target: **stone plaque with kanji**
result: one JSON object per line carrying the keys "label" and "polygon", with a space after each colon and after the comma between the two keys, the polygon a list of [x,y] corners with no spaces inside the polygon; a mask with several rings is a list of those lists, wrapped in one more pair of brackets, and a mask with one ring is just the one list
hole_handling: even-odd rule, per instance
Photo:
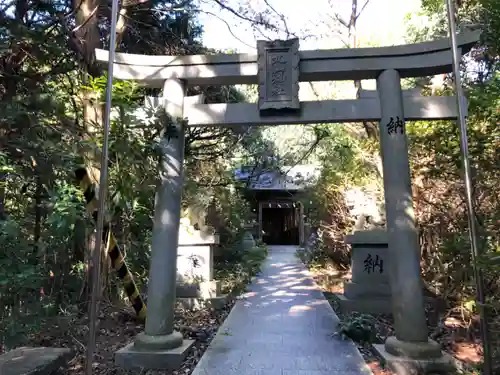
{"label": "stone plaque with kanji", "polygon": [[350,235],[346,236],[345,240],[352,246],[351,262],[352,272],[352,277],[351,282],[344,285],[344,294],[349,298],[357,298],[361,296],[377,297],[384,296],[390,296],[389,277],[389,259],[387,234],[385,230],[377,230],[373,229],[365,231],[357,231]]}
{"label": "stone plaque with kanji", "polygon": [[213,251],[210,245],[181,245],[178,247],[177,266],[177,280],[180,282],[198,282],[209,281],[213,279]]}
{"label": "stone plaque with kanji", "polygon": [[299,38],[288,40],[262,41],[257,41],[258,53],[259,81],[259,108],[261,115],[274,114],[281,112],[296,112],[300,110],[299,93]]}

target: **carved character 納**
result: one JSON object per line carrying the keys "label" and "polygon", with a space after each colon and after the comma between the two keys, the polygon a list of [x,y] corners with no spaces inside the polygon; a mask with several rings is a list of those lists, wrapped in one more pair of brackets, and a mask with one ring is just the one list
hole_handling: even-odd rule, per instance
{"label": "carved character \u7d0d", "polygon": [[364,271],[368,273],[369,274],[376,271],[377,267],[379,273],[383,273],[383,260],[378,257],[380,256],[376,255],[373,258],[371,254],[368,254],[368,255],[364,261]]}

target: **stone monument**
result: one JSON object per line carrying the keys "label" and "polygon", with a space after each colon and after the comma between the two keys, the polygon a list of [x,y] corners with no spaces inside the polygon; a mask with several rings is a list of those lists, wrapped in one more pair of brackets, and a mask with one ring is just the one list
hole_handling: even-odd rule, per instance
{"label": "stone monument", "polygon": [[351,245],[351,263],[352,279],[344,284],[344,294],[335,294],[341,309],[346,312],[355,311],[363,313],[391,313],[391,298],[388,272],[389,274],[388,242],[386,230],[374,229],[375,230],[356,231],[352,234],[345,237],[345,242]]}
{"label": "stone monument", "polygon": [[256,243],[253,235],[252,232],[254,230],[255,226],[254,224],[248,224],[243,227],[243,236],[241,242],[241,246],[243,251],[249,251],[253,249],[256,245]]}
{"label": "stone monument", "polygon": [[70,349],[66,348],[40,347],[20,347],[0,355],[0,375],[47,375],[58,374],[65,371],[74,355]]}
{"label": "stone monument", "polygon": [[187,228],[183,224],[179,231],[179,242],[177,256],[177,299],[185,308],[194,309],[200,308],[207,305],[216,308],[222,308],[227,300],[227,296],[221,294],[221,287],[219,281],[214,280],[214,268],[213,261],[215,248],[219,243],[219,239],[218,235],[205,233],[192,227]]}

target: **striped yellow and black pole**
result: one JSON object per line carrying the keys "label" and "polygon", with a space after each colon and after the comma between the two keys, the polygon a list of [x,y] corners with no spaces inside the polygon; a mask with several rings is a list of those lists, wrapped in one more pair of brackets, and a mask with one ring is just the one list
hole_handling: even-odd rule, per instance
{"label": "striped yellow and black pole", "polygon": [[[134,281],[133,277],[126,264],[122,253],[112,232],[109,221],[105,219],[104,224],[103,236],[102,240],[106,245],[113,269],[116,271],[118,276],[123,284],[123,288],[139,319],[146,319],[146,306],[142,298]],[[98,208],[98,201],[95,186],[91,179],[86,168],[80,168],[75,171],[76,178],[83,192],[86,203],[87,211],[92,214],[93,219],[97,222]]]}

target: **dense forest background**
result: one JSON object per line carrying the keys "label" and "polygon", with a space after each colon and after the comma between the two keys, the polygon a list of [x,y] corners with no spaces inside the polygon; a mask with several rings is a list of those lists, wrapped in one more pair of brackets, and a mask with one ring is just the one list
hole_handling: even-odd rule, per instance
{"label": "dense forest background", "polygon": [[[85,315],[88,298],[87,264],[91,250],[93,222],[85,210],[83,195],[75,183],[74,169],[84,163],[98,180],[102,135],[105,68],[95,61],[94,48],[109,48],[110,2],[99,0],[3,0],[0,5],[0,342],[4,350],[28,341],[57,317]],[[186,139],[186,179],[183,207],[194,206],[210,212],[212,223],[224,236],[222,247],[231,251],[242,235],[243,224],[250,222],[254,215],[232,181],[232,170],[242,164],[267,166],[271,156],[282,165],[316,163],[322,167],[321,177],[305,198],[311,225],[320,229],[321,239],[313,261],[349,267],[349,257],[341,238],[353,228],[354,218],[345,200],[345,192],[356,187],[377,197],[381,212],[383,199],[377,123],[335,125],[327,124],[234,129],[189,128]],[[422,268],[427,291],[442,300],[442,314],[459,316],[460,324],[473,334],[476,330],[475,289],[469,247],[457,124],[449,121],[431,122],[420,121],[408,124],[415,207],[419,223],[422,252]],[[500,0],[462,0],[458,2],[458,28],[479,27],[484,31],[481,42],[464,60],[462,71],[469,107],[468,120],[476,212],[481,233],[482,265],[484,270],[492,330],[498,332],[499,285],[500,175],[500,77],[499,72]],[[147,284],[157,166],[156,147],[163,124],[160,117],[151,116],[145,119],[137,114],[145,95],[156,94],[131,82],[116,82],[113,89],[113,119],[111,128],[108,214],[128,263],[140,286]],[[202,45],[203,25],[199,23],[200,7],[196,0],[122,1],[118,24],[116,49],[121,52],[176,55],[216,53]],[[422,0],[420,10],[407,16],[406,42],[413,43],[447,36],[445,8],[442,0]],[[212,0],[224,12],[234,12],[243,22],[264,33],[286,28],[286,23],[274,9],[254,10],[251,4]],[[356,26],[364,7],[353,0],[352,14],[345,16],[334,13],[334,6],[326,24],[329,33],[343,35],[346,47],[358,48],[374,43],[356,37]],[[206,87],[190,89],[189,94],[205,93],[208,102],[255,101],[255,87]],[[318,98],[340,98],[364,86],[366,82],[343,82],[309,85]],[[423,94],[450,94],[452,87],[449,75],[404,81],[406,87],[420,87]],[[122,304],[124,299],[113,275],[104,266],[102,296],[112,304]],[[500,354],[500,345],[495,345],[495,355]]]}

